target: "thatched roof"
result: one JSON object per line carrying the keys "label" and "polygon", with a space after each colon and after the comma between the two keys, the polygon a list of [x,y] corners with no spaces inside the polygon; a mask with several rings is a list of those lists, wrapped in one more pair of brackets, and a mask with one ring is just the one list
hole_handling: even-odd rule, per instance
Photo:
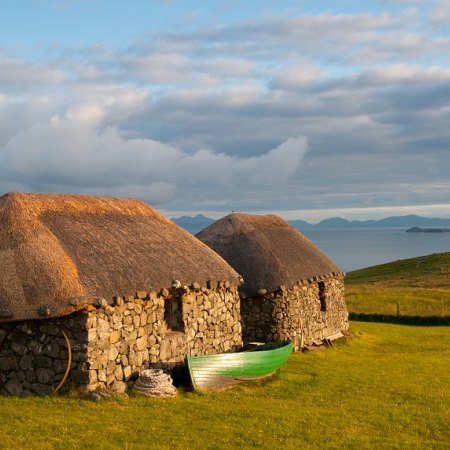
{"label": "thatched roof", "polygon": [[276,291],[282,284],[289,288],[299,281],[307,280],[318,277],[340,272],[339,267],[332,261],[309,240],[298,231],[278,216],[272,215],[261,216],[237,213],[233,213],[219,220],[200,232],[196,236],[218,253],[244,278],[244,284],[241,288],[242,292],[248,296],[254,295],[259,289],[265,289],[269,292]]}
{"label": "thatched roof", "polygon": [[137,200],[75,195],[10,193],[0,197],[0,321],[30,319],[41,317],[46,314],[51,317],[65,315],[86,304],[91,304],[104,297],[108,302],[115,296],[133,294],[137,291],[147,291],[170,287],[173,280],[178,280],[185,286],[195,282],[205,286],[208,280],[226,281],[239,286],[238,274],[219,256],[208,247],[146,204]]}

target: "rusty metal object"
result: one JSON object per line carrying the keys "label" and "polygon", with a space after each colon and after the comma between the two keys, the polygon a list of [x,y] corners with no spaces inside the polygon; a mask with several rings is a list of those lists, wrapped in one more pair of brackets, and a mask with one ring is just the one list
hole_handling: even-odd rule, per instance
{"label": "rusty metal object", "polygon": [[52,395],[59,391],[59,390],[64,384],[65,383],[70,372],[72,360],[72,351],[70,341],[67,335],[64,331],[61,331],[65,339],[67,347],[68,353],[68,362],[66,370],[63,377],[57,386],[53,389],[49,395]]}
{"label": "rusty metal object", "polygon": [[[4,336],[2,341],[0,343],[0,353],[3,349],[3,345],[6,341],[9,336],[14,330],[14,328],[11,328]],[[0,389],[2,389],[5,384],[7,380],[5,380],[2,384],[0,380]]]}

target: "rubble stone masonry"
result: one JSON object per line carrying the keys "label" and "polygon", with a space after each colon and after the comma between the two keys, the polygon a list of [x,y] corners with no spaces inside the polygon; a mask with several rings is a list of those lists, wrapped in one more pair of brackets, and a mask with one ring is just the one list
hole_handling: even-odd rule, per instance
{"label": "rubble stone masonry", "polygon": [[288,290],[285,286],[280,286],[278,291],[267,293],[263,289],[260,295],[247,298],[241,300],[241,310],[244,342],[258,341],[267,342],[282,340],[293,340],[295,350],[306,345],[310,345],[316,340],[321,340],[348,328],[348,312],[345,304],[344,291],[344,273],[337,274],[321,278],[315,277],[309,280],[301,281]]}
{"label": "rubble stone masonry", "polygon": [[163,289],[159,292],[137,292],[133,295],[118,297],[109,302],[104,299],[99,299],[98,305],[61,318],[5,323],[0,325],[0,394],[25,395],[33,393],[43,395],[50,394],[63,377],[68,365],[68,349],[62,331],[69,336],[72,358],[68,382],[84,392],[99,389],[104,389],[120,393],[125,392],[130,381],[136,378],[141,371],[150,367],[170,369],[184,361],[186,355],[212,354],[233,351],[242,346],[242,336],[239,298],[236,287],[230,285],[226,282],[209,282],[206,288],[194,283],[191,287]]}

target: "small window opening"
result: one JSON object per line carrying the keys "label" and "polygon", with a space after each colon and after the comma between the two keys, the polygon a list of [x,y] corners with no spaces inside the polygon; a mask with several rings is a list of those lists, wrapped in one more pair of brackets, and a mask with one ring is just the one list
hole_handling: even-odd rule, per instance
{"label": "small window opening", "polygon": [[318,284],[319,290],[320,310],[323,311],[327,311],[327,299],[325,282],[321,281]]}
{"label": "small window opening", "polygon": [[182,318],[182,303],[180,298],[178,297],[173,298],[172,296],[164,299],[164,318],[166,323],[169,330],[172,331],[184,332],[184,326]]}

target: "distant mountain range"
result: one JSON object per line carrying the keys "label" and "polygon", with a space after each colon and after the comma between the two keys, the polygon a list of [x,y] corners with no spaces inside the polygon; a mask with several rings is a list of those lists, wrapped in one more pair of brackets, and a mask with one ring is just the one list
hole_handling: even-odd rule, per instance
{"label": "distant mountain range", "polygon": [[189,216],[183,216],[176,218],[172,218],[171,220],[184,229],[193,234],[195,234],[205,228],[211,224],[215,222],[215,219],[209,218],[201,214],[200,214],[193,217]]}
{"label": "distant mountain range", "polygon": [[323,220],[312,227],[319,229],[326,228],[398,228],[423,227],[450,226],[450,219],[434,218],[423,217],[416,215],[407,215],[405,216],[393,216],[378,220],[357,221],[355,220],[351,221],[337,217]]}
{"label": "distant mountain range", "polygon": [[[300,230],[325,229],[340,229],[349,228],[353,229],[376,228],[399,228],[422,227],[450,227],[450,219],[421,217],[417,215],[408,215],[404,216],[393,216],[378,220],[370,220],[362,221],[354,220],[350,221],[339,217],[335,217],[323,220],[316,224],[312,224],[302,220],[292,220],[288,221],[291,225]],[[180,226],[193,234],[195,234],[216,221],[213,219],[200,214],[194,217],[188,216],[184,216],[171,219]]]}

